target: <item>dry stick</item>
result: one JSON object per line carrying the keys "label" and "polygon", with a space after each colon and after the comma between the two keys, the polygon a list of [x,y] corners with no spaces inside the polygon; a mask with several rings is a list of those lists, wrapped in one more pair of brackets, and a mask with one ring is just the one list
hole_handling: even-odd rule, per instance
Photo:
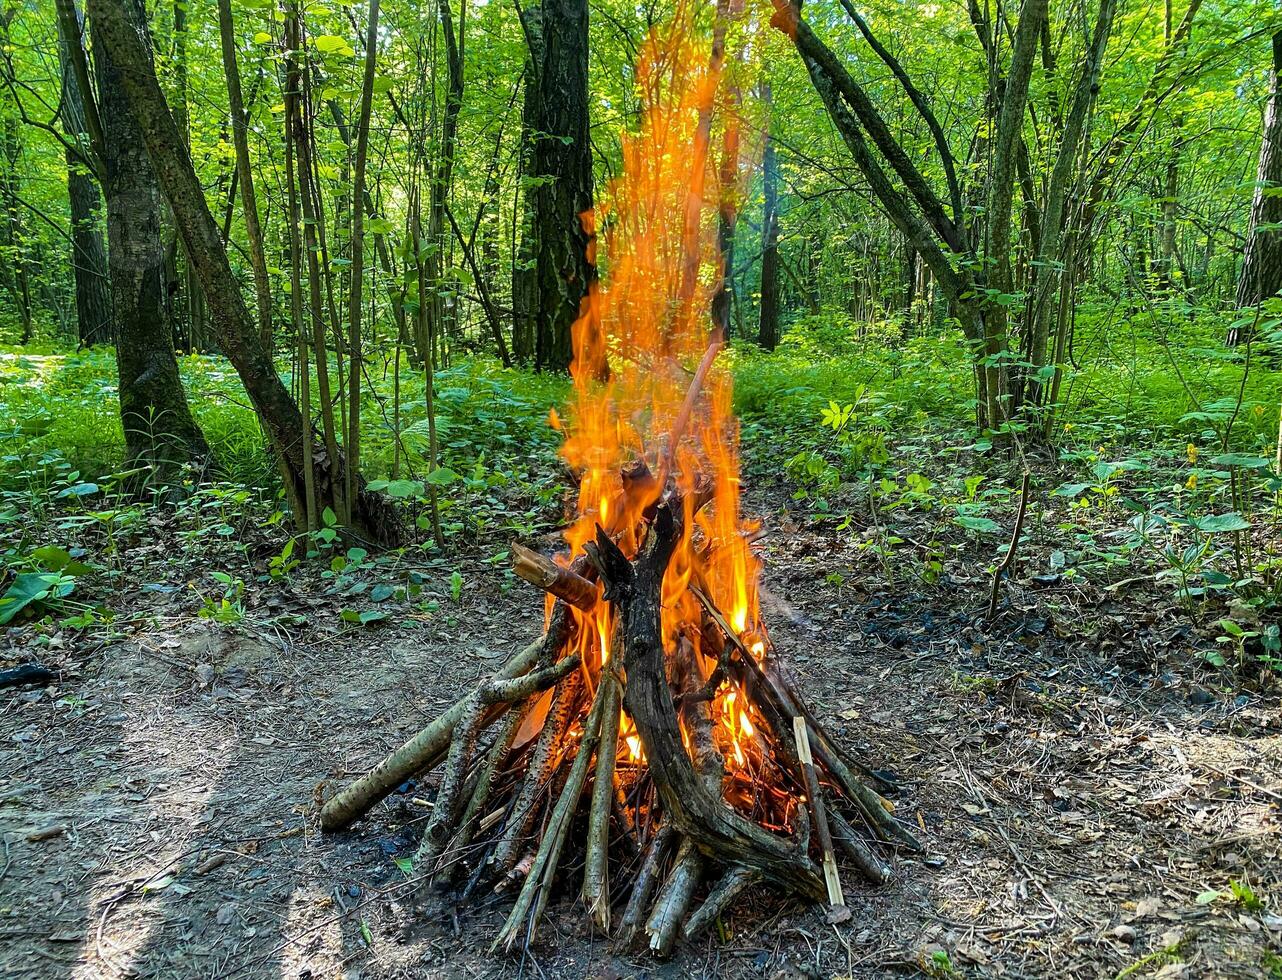
{"label": "dry stick", "polygon": [[572,654],[549,666],[532,671],[527,674],[510,678],[495,678],[482,685],[477,692],[482,703],[491,704],[517,701],[546,690],[579,667],[581,662],[579,654]]}
{"label": "dry stick", "polygon": [[621,692],[617,658],[612,658],[601,678],[604,702],[600,736],[590,808],[582,897],[597,927],[607,935],[611,926],[608,861],[609,824],[615,793],[615,763],[617,754]]}
{"label": "dry stick", "polygon": [[814,766],[807,724],[804,717],[798,715],[793,718],[794,737],[807,791],[810,798],[813,819],[823,857],[823,868],[829,903],[833,906],[844,906],[845,902],[837,867],[832,838],[828,823],[822,790]]}
{"label": "dry stick", "polygon": [[808,722],[815,749],[822,763],[829,754],[840,758],[852,770],[858,773],[862,781],[869,783],[880,792],[892,788],[885,779],[878,776],[857,760],[829,735],[826,728],[813,713],[799,692],[792,671],[775,656],[771,661],[771,675],[774,680]]}
{"label": "dry stick", "polygon": [[662,824],[652,838],[645,852],[641,867],[633,883],[632,889],[616,939],[616,949],[621,952],[627,949],[641,925],[645,908],[649,905],[650,897],[659,880],[659,875],[669,844],[676,835],[671,825]]}
{"label": "dry stick", "polygon": [[696,889],[703,875],[704,860],[698,849],[689,838],[683,838],[672,870],[659,895],[646,925],[646,932],[650,938],[650,950],[664,958],[670,954]]}
{"label": "dry stick", "polygon": [[482,718],[483,707],[480,692],[476,691],[469,695],[463,717],[457,725],[447,754],[442,781],[437,793],[432,814],[413,859],[414,866],[423,868],[428,878],[434,873],[436,861],[439,857],[457,816],[458,803],[469,772]]}
{"label": "dry stick", "polygon": [[1000,592],[1000,583],[1015,559],[1025,517],[1029,495],[1030,473],[1025,471],[1022,479],[1020,500],[1011,541],[1004,558],[994,571],[993,576],[989,603],[986,615],[986,620],[992,620],[996,615]]}
{"label": "dry stick", "polygon": [[611,685],[599,684],[571,769],[542,836],[539,848],[521,891],[503,928],[491,947],[491,953],[503,945],[510,951],[523,926],[528,941],[533,934],[548,898],[561,851],[600,736],[602,714]]}
{"label": "dry stick", "polygon": [[541,793],[551,778],[560,759],[560,750],[571,720],[577,709],[581,687],[581,673],[575,672],[556,688],[543,728],[535,744],[521,789],[515,801],[505,829],[495,848],[493,861],[496,873],[500,877],[512,869],[521,857],[521,851],[536,815],[536,807]]}
{"label": "dry stick", "polygon": [[451,844],[451,850],[457,854],[462,854],[476,832],[484,832],[484,826],[473,827],[473,822],[488,801],[496,782],[498,767],[509,751],[520,725],[533,701],[529,697],[506,714],[486,755],[467,805],[457,825],[458,830]]}
{"label": "dry stick", "polygon": [[[417,772],[433,767],[441,752],[445,750],[455,728],[466,712],[469,697],[463,697],[403,745],[387,756],[371,770],[345,788],[322,808],[320,816],[321,828],[326,831],[336,831],[346,828],[399,785]],[[530,644],[510,661],[498,674],[498,678],[512,678],[528,672],[544,655],[547,647],[559,649],[568,625],[568,616],[563,616],[559,623],[555,613],[547,634]]]}
{"label": "dry stick", "polygon": [[571,570],[560,566],[550,559],[513,541],[510,548],[514,573],[520,578],[584,611],[590,611],[596,606],[598,599],[596,584]]}
{"label": "dry stick", "polygon": [[883,884],[890,878],[891,870],[885,863],[879,860],[841,813],[834,809],[828,814],[832,827],[834,840],[851,859],[864,877],[874,884]]}
{"label": "dry stick", "polygon": [[689,917],[684,928],[684,935],[687,940],[693,939],[707,927],[717,920],[734,899],[746,889],[761,879],[754,870],[740,866],[735,866],[726,871],[713,887],[700,907]]}

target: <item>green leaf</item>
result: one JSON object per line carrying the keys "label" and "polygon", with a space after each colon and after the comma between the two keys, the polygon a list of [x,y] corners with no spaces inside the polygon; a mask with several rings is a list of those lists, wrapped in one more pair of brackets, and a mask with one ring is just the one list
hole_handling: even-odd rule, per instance
{"label": "green leaf", "polygon": [[987,534],[1000,532],[1001,528],[997,523],[988,518],[968,515],[956,515],[953,520],[959,525],[967,529]]}
{"label": "green leaf", "polygon": [[1201,531],[1211,534],[1247,530],[1251,527],[1250,523],[1240,514],[1235,511],[1222,514],[1205,516],[1195,519],[1191,522],[1194,527]]}
{"label": "green leaf", "polygon": [[1052,494],[1058,496],[1074,498],[1080,495],[1090,488],[1091,484],[1083,483],[1066,483],[1057,488]]}
{"label": "green leaf", "polygon": [[395,591],[394,587],[385,583],[379,583],[374,586],[370,594],[370,598],[376,602],[382,602],[394,595]]}
{"label": "green leaf", "polygon": [[1273,464],[1268,458],[1239,453],[1226,453],[1213,458],[1209,461],[1214,465],[1262,470],[1267,469]]}
{"label": "green leaf", "polygon": [[64,597],[74,589],[74,582],[56,573],[33,573],[18,574],[7,591],[0,599],[0,626],[11,622],[18,613],[33,604]]}
{"label": "green leaf", "polygon": [[360,613],[358,619],[362,625],[366,625],[387,619],[388,613],[376,610],[367,610]]}
{"label": "green leaf", "polygon": [[393,498],[405,498],[421,496],[424,490],[423,482],[413,480],[401,479],[390,482],[387,486],[387,491]]}
{"label": "green leaf", "polygon": [[346,40],[338,35],[319,35],[313,39],[313,43],[317,50],[325,54],[340,53],[346,54],[354,52]]}
{"label": "green leaf", "polygon": [[92,570],[89,566],[74,559],[66,549],[55,545],[47,545],[36,549],[30,554],[31,559],[47,570],[53,572],[61,572],[66,575],[74,576],[84,574]]}
{"label": "green leaf", "polygon": [[407,877],[413,873],[413,862],[412,858],[404,856],[392,858],[395,864]]}
{"label": "green leaf", "polygon": [[57,494],[57,498],[64,498],[72,496],[81,497],[98,493],[100,489],[96,483],[88,482],[83,482],[75,484],[64,489]]}
{"label": "green leaf", "polygon": [[441,487],[447,486],[461,479],[458,473],[447,467],[441,467],[428,474],[426,478],[426,483],[434,486]]}

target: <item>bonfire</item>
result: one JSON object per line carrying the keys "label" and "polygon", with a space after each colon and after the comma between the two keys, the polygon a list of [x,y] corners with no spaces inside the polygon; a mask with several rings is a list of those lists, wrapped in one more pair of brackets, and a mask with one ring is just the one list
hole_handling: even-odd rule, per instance
{"label": "bonfire", "polygon": [[695,32],[680,20],[650,38],[637,70],[644,108],[640,127],[624,141],[624,170],[586,221],[606,238],[607,280],[593,288],[574,328],[573,396],[566,412],[550,419],[564,434],[563,455],[579,482],[561,553],[551,557],[514,544],[516,574],[547,592],[545,634],[321,809],[322,827],[341,830],[411,776],[441,770],[436,795],[414,861],[415,873],[452,889],[460,902],[490,889],[515,895],[495,948],[527,945],[551,896],[577,890],[594,925],[623,948],[644,935],[659,956],[713,924],[744,890],[759,883],[845,909],[836,849],[870,882],[883,883],[890,872],[879,842],[917,849],[913,834],[894,818],[880,781],[830,737],[808,706],[770,640],[759,602],[760,563],[752,548],[756,527],[741,514],[738,434],[722,340],[708,315],[722,272],[712,218],[734,192],[709,164],[710,121],[724,95],[721,40],[700,51]]}

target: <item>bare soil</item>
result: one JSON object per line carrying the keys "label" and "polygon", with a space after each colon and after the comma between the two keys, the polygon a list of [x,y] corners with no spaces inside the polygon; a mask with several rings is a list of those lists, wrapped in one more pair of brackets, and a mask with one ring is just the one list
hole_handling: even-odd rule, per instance
{"label": "bare soil", "polygon": [[[67,631],[9,630],[0,667],[36,656],[63,675],[46,689],[0,691],[0,974],[33,978],[202,977],[274,978],[513,977],[1282,977],[1282,712],[1275,690],[1231,687],[1192,656],[1215,639],[1154,591],[1049,577],[1035,541],[995,623],[983,624],[993,546],[952,563],[932,587],[905,573],[892,581],[850,533],[774,509],[765,520],[769,624],[825,723],[899,783],[898,812],[925,833],[929,854],[897,857],[893,882],[874,890],[845,874],[851,921],[829,926],[821,910],[761,890],[742,900],[716,931],[665,962],[612,952],[566,890],[526,955],[508,959],[486,952],[512,896],[494,896],[464,910],[422,898],[393,858],[413,851],[433,786],[410,783],[349,832],[322,836],[315,827],[316,799],[332,784],[358,775],[542,629],[542,602],[492,563],[463,559],[460,597],[439,583],[440,612],[362,627],[342,623],[328,582],[302,575],[289,584],[251,582],[245,620],[225,626],[197,618],[200,600],[176,572],[173,591],[118,585],[139,615],[108,639]],[[247,579],[266,570],[261,553],[246,564]]]}

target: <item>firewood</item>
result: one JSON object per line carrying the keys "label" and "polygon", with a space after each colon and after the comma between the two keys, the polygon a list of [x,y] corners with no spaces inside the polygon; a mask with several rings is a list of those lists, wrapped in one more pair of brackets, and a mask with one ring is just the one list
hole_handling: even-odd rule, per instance
{"label": "firewood", "polygon": [[811,805],[810,810],[822,855],[824,877],[830,906],[844,906],[845,902],[836,862],[835,852],[827,818],[822,789],[814,767],[806,720],[798,714],[793,720],[797,751]]}
{"label": "firewood", "polygon": [[[442,752],[447,748],[455,728],[466,712],[470,699],[469,695],[462,698],[399,748],[387,756],[366,774],[350,784],[322,807],[320,818],[321,828],[327,832],[345,829],[398,786],[416,773],[433,767]],[[517,654],[499,673],[500,678],[516,677],[529,671],[550,647],[558,647],[569,625],[563,617],[561,629],[552,630]]]}
{"label": "firewood", "polygon": [[563,658],[553,665],[533,671],[521,676],[509,678],[495,678],[481,685],[477,693],[482,703],[491,704],[521,700],[535,693],[547,690],[567,675],[580,667],[580,658],[576,653]]}
{"label": "firewood", "polygon": [[890,878],[891,870],[886,864],[878,859],[840,812],[834,809],[829,814],[832,826],[834,840],[854,863],[863,876],[873,884],[883,884]]}
{"label": "firewood", "polygon": [[437,793],[432,814],[412,862],[426,873],[425,881],[434,873],[436,861],[458,818],[458,804],[468,773],[482,717],[482,698],[479,690],[469,696],[467,706],[456,728],[447,753],[442,781]]}
{"label": "firewood", "polygon": [[703,876],[704,858],[690,838],[683,838],[671,871],[662,888],[646,925],[646,932],[650,939],[650,950],[663,958],[670,954],[696,890]]}
{"label": "firewood", "polygon": [[597,927],[604,933],[609,933],[611,919],[609,887],[608,848],[609,821],[615,794],[615,766],[618,742],[621,687],[616,661],[609,664],[601,676],[603,707],[590,807],[582,897]]}
{"label": "firewood", "polygon": [[522,889],[502,929],[491,947],[491,952],[502,946],[510,951],[518,935],[524,928],[527,937],[532,936],[545,906],[567,832],[570,826],[574,809],[581,794],[600,734],[602,713],[606,704],[608,685],[602,684],[596,692],[571,769],[541,838],[539,847]]}
{"label": "firewood", "polygon": [[606,534],[599,532],[596,541],[608,595],[614,594],[622,615],[627,685],[624,701],[637,729],[666,812],[683,833],[697,839],[702,848],[761,871],[763,876],[785,889],[821,899],[825,896],[824,884],[814,864],[794,850],[786,840],[769,833],[728,806],[720,796],[709,792],[683,747],[675,708],[665,672],[661,622],[662,581],[681,531],[681,501],[670,498],[659,506],[643,547],[635,561],[629,563]]}
{"label": "firewood", "polygon": [[659,881],[660,871],[670,844],[676,836],[671,825],[665,824],[655,832],[646,849],[640,869],[636,875],[615,943],[616,950],[622,952],[627,950],[641,925],[645,911],[649,906],[650,898]]}
{"label": "firewood", "polygon": [[687,920],[683,930],[685,938],[689,940],[696,938],[701,932],[718,919],[739,894],[758,881],[760,876],[753,870],[739,866],[735,866],[727,870],[714,885],[701,905]]}
{"label": "firewood", "polygon": [[[487,829],[486,818],[477,822],[476,817],[489,800],[495,784],[499,765],[510,750],[513,740],[533,698],[528,699],[504,715],[494,739],[486,754],[463,814],[457,822],[457,834],[452,843],[453,850],[458,854],[467,847],[475,832],[484,833]],[[501,819],[501,812],[493,816],[494,823]]]}
{"label": "firewood", "polygon": [[536,806],[554,773],[565,734],[569,728],[580,692],[580,673],[571,673],[564,684],[555,689],[545,722],[530,757],[526,774],[504,831],[494,851],[494,873],[501,877],[513,868],[521,856],[536,815]]}
{"label": "firewood", "polygon": [[584,611],[591,610],[598,601],[596,584],[568,568],[561,567],[552,560],[513,541],[510,547],[514,572],[520,578]]}

